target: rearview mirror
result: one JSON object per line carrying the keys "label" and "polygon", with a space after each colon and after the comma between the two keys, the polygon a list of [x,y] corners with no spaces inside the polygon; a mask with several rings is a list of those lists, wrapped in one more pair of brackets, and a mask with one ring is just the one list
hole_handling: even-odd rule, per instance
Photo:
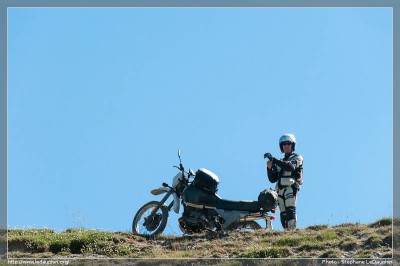
{"label": "rearview mirror", "polygon": [[191,176],[195,176],[195,174],[193,170],[191,169],[189,169],[189,173]]}

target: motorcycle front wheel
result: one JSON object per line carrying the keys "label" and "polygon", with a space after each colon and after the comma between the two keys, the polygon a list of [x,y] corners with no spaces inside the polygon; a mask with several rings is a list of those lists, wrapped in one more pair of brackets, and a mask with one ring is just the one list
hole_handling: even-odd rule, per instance
{"label": "motorcycle front wheel", "polygon": [[[167,224],[168,220],[168,214],[169,212],[167,206],[165,205],[160,206],[160,202],[156,201],[151,201],[142,206],[138,211],[135,216],[132,223],[132,230],[133,234],[137,235],[146,236],[155,236],[161,234],[164,230]],[[159,209],[152,216],[152,212],[157,208]]]}
{"label": "motorcycle front wheel", "polygon": [[262,229],[262,228],[257,222],[253,221],[239,221],[241,222],[236,222],[232,224],[228,227],[228,230],[249,230],[249,231]]}

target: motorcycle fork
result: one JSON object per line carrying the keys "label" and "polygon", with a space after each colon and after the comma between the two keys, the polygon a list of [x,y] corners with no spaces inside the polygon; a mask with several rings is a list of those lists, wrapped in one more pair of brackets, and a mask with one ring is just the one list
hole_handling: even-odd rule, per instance
{"label": "motorcycle fork", "polygon": [[170,201],[172,202],[167,206],[169,207],[167,207],[170,212],[174,204],[174,201]]}
{"label": "motorcycle fork", "polygon": [[[155,214],[159,209],[166,201],[174,191],[172,190],[168,191],[167,193],[160,202],[160,203],[157,207],[153,209],[150,215],[150,217],[153,217]],[[173,203],[172,201],[170,205],[169,203],[168,209],[170,210],[173,204]]]}

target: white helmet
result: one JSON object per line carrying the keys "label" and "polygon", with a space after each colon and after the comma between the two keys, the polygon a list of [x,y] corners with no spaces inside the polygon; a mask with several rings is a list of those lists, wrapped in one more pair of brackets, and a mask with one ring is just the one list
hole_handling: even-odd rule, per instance
{"label": "white helmet", "polygon": [[284,134],[280,137],[279,142],[279,144],[281,152],[283,152],[283,148],[282,143],[285,142],[291,142],[292,144],[292,151],[295,151],[296,141],[295,136],[292,134]]}

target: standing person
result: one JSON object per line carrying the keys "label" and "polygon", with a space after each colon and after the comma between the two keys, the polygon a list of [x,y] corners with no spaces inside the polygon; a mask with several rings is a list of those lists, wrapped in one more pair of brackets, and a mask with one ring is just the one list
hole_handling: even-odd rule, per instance
{"label": "standing person", "polygon": [[285,154],[284,158],[279,160],[275,158],[269,153],[264,154],[264,158],[268,158],[267,167],[267,172],[268,178],[271,183],[277,182],[276,189],[278,196],[278,203],[280,211],[280,219],[284,230],[292,230],[296,228],[296,223],[297,219],[296,212],[296,201],[298,193],[303,182],[303,158],[301,155],[294,153],[296,144],[296,140],[294,134],[283,134],[279,140],[280,151]]}

